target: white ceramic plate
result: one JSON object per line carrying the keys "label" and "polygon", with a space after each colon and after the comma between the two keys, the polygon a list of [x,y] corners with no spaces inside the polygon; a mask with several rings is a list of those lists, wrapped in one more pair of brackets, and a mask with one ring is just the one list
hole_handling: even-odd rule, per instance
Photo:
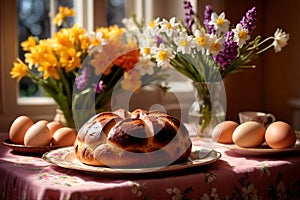
{"label": "white ceramic plate", "polygon": [[80,170],[80,171],[97,173],[103,175],[112,175],[116,176],[133,175],[142,175],[149,174],[151,175],[159,173],[159,174],[163,173],[178,172],[182,170],[188,169],[210,164],[216,161],[221,157],[220,153],[214,150],[208,149],[204,149],[199,147],[193,146],[191,155],[189,159],[185,162],[171,165],[163,167],[143,168],[136,168],[124,169],[116,168],[102,167],[86,165],[82,163],[76,158],[73,147],[69,147],[53,150],[44,154],[43,159],[51,163],[64,168],[71,169]]}

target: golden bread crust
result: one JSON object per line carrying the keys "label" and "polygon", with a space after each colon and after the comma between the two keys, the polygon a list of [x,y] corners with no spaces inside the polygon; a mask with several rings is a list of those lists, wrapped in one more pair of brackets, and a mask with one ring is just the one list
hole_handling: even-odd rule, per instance
{"label": "golden bread crust", "polygon": [[176,118],[168,114],[158,111],[148,111],[137,109],[130,113],[122,108],[113,112],[104,112],[94,116],[82,126],[78,133],[74,146],[76,157],[82,162],[86,164],[98,166],[105,166],[122,168],[166,166],[172,163],[184,162],[189,156],[191,152],[191,141],[186,127]]}

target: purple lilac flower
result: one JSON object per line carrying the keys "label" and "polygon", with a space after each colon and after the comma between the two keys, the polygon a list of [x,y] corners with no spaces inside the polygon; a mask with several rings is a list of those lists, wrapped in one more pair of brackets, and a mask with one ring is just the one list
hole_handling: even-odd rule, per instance
{"label": "purple lilac flower", "polygon": [[96,86],[96,93],[98,93],[98,94],[102,92],[104,89],[104,84],[102,79],[101,82],[100,80]]}
{"label": "purple lilac flower", "polygon": [[194,13],[191,3],[190,2],[190,1],[185,0],[184,2],[185,16],[185,21],[184,21],[186,26],[189,31],[192,31],[192,27],[194,23],[194,17],[193,19]]}
{"label": "purple lilac flower", "polygon": [[211,20],[211,16],[213,12],[212,7],[210,5],[206,5],[205,7],[204,14],[204,24],[206,29],[209,34],[215,34],[216,32],[216,30],[215,30],[213,25],[209,25],[209,23]]}
{"label": "purple lilac flower", "polygon": [[224,41],[224,50],[222,51],[214,57],[215,62],[221,65],[221,68],[224,70],[228,68],[228,67],[238,54],[238,45],[237,43],[233,41],[234,34],[233,31],[229,31],[224,34],[225,43]]}
{"label": "purple lilac flower", "polygon": [[155,38],[155,42],[158,47],[160,44],[165,42],[162,37],[161,37],[158,35],[156,35]]}
{"label": "purple lilac flower", "polygon": [[81,71],[81,72],[75,79],[76,88],[81,91],[81,90],[85,89],[88,83],[88,81],[91,75],[91,71],[89,67],[84,67]]}
{"label": "purple lilac flower", "polygon": [[250,35],[251,33],[251,31],[255,28],[256,24],[256,7],[251,8],[253,9],[248,10],[246,14],[242,19],[240,22],[243,28],[248,30]]}

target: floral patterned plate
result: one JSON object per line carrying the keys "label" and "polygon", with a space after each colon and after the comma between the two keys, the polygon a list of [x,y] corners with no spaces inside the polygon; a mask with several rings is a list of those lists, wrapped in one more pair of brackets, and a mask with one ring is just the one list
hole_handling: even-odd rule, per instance
{"label": "floral patterned plate", "polygon": [[221,145],[228,148],[235,153],[244,156],[258,156],[277,155],[281,155],[287,153],[296,152],[300,152],[300,141],[298,140],[297,140],[294,146],[290,148],[278,149],[273,149],[271,148],[265,143],[258,147],[254,148],[246,148],[240,147],[234,144],[230,145]]}
{"label": "floral patterned plate", "polygon": [[76,158],[73,147],[69,147],[53,150],[44,154],[43,159],[51,163],[64,168],[73,169],[86,172],[91,172],[98,173],[104,175],[135,175],[149,174],[151,175],[155,173],[159,173],[178,172],[181,170],[188,169],[210,164],[216,161],[221,157],[221,153],[214,150],[201,148],[202,147],[193,146],[191,155],[189,159],[185,162],[171,165],[163,167],[139,168],[135,168],[125,169],[117,168],[101,167],[86,165],[82,163]]}
{"label": "floral patterned plate", "polygon": [[62,148],[58,146],[28,146],[16,144],[14,144],[9,140],[11,139],[6,139],[3,141],[3,145],[9,147],[15,152],[23,154],[42,154],[51,150],[57,149],[58,148]]}

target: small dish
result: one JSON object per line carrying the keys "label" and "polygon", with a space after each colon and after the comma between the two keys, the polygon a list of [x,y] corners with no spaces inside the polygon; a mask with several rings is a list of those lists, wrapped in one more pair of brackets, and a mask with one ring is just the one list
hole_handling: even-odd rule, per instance
{"label": "small dish", "polygon": [[6,139],[3,141],[3,145],[9,147],[15,152],[23,154],[42,154],[51,150],[58,149],[56,148],[61,148],[61,146],[28,146],[16,144],[14,144],[9,140],[11,139]]}

